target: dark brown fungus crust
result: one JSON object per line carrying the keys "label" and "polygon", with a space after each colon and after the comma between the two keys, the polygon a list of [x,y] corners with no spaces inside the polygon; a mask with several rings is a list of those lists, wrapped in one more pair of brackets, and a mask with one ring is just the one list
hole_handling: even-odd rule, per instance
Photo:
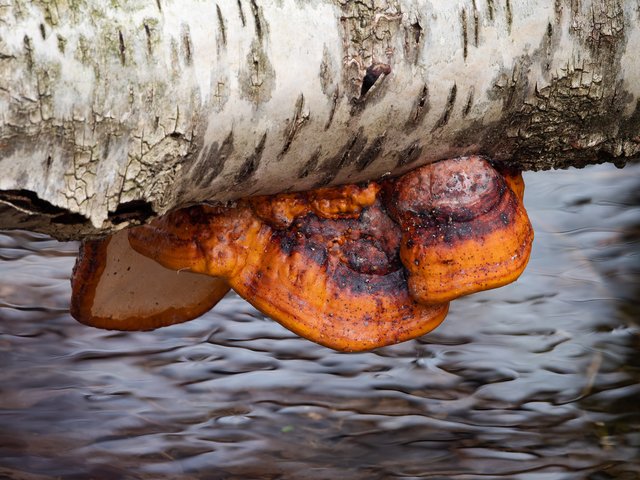
{"label": "dark brown fungus crust", "polygon": [[78,321],[95,327],[119,330],[149,330],[194,319],[211,309],[230,289],[224,280],[189,272],[171,270],[136,252],[129,245],[126,231],[122,231],[104,239],[85,241],[81,247],[72,278],[72,298],[70,312]]}
{"label": "dark brown fungus crust", "polygon": [[267,213],[274,211],[255,201],[243,203],[236,208],[221,212],[202,206],[176,212],[145,227],[134,229],[130,235],[131,245],[137,250],[171,268],[184,268],[224,278],[236,292],[264,313],[301,336],[336,350],[361,351],[395,343],[417,337],[435,328],[446,316],[448,304],[422,306],[409,297],[404,270],[398,258],[401,234],[399,228],[388,216],[375,196],[367,201],[360,199],[360,188],[355,196],[361,200],[348,201],[336,192],[328,192],[327,198],[336,198],[337,204],[318,209],[308,198],[301,202],[299,196],[286,195],[273,198],[274,206],[291,201],[292,209],[278,207],[275,222]]}
{"label": "dark brown fungus crust", "polygon": [[[485,159],[475,156],[442,161],[415,170],[386,186],[386,203],[392,217],[402,225],[403,235],[400,256],[409,274],[409,289],[414,299],[426,304],[446,302],[463,295],[504,285],[517,279],[527,264],[533,239],[533,231],[519,195],[514,193],[505,180]],[[517,174],[510,183],[516,185]]]}

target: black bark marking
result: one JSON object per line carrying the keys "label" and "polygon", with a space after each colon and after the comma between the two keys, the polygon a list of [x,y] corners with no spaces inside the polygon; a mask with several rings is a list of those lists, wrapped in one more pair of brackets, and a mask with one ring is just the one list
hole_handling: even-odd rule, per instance
{"label": "black bark marking", "polygon": [[332,97],[332,102],[331,109],[329,115],[329,117],[324,127],[325,131],[329,129],[333,121],[335,113],[336,112],[339,99],[339,94],[340,92],[339,87],[336,87],[334,93]]}
{"label": "black bark marking", "polygon": [[246,20],[243,9],[242,5],[241,0],[237,0],[237,2],[239,13],[240,19],[243,27],[247,26],[246,25]]}
{"label": "black bark marking", "polygon": [[234,140],[233,131],[230,131],[220,147],[216,141],[211,145],[206,153],[204,158],[193,175],[196,181],[198,186],[209,186],[215,178],[219,176],[223,169],[226,161],[233,154],[234,148]]}
{"label": "black bark marking", "polygon": [[369,147],[362,152],[359,156],[356,162],[355,167],[360,173],[373,163],[379,156],[382,150],[383,145],[385,140],[385,136],[381,135],[374,140]]}
{"label": "black bark marking", "polygon": [[452,111],[455,104],[457,93],[457,86],[458,85],[454,84],[451,89],[446,103],[445,108],[440,118],[433,128],[432,132],[444,126],[448,123]]}
{"label": "black bark marking", "polygon": [[27,68],[30,73],[33,69],[34,65],[33,52],[33,48],[31,39],[29,36],[25,35],[23,39],[23,43],[26,57]]}
{"label": "black bark marking", "polygon": [[250,157],[246,159],[242,166],[235,176],[235,183],[241,184],[249,179],[257,170],[261,161],[267,137],[267,132],[265,132],[254,152]]}
{"label": "black bark marking", "polygon": [[56,206],[45,200],[40,198],[35,192],[24,189],[18,190],[4,190],[0,191],[0,199],[16,207],[24,209],[31,212],[36,211],[50,215],[54,215],[66,213],[65,209]]}
{"label": "black bark marking", "polygon": [[480,28],[479,19],[479,14],[476,3],[476,0],[472,0],[473,9],[474,25],[474,46],[478,48],[479,42],[479,26]]}
{"label": "black bark marking", "polygon": [[469,92],[465,106],[462,113],[463,118],[467,116],[469,113],[473,105],[474,97],[474,92],[473,87]]}
{"label": "black bark marking", "polygon": [[468,35],[467,20],[467,16],[466,9],[462,9],[460,19],[462,28],[463,46],[463,58],[466,60],[468,52]]}
{"label": "black bark marking", "polygon": [[322,186],[326,185],[335,179],[338,174],[347,166],[355,161],[358,153],[364,148],[367,143],[367,139],[363,134],[363,128],[361,127],[355,136],[345,144],[339,153],[330,159],[328,159],[322,167],[324,174],[319,181],[318,186]]}
{"label": "black bark marking", "polygon": [[250,0],[250,5],[252,14],[254,18],[254,23],[256,34],[261,43],[263,39],[263,30],[260,17],[260,13],[259,8],[255,0]]}
{"label": "black bark marking", "polygon": [[[515,63],[511,76],[511,81],[509,82],[505,91],[504,100],[504,110],[512,110],[516,104],[522,102],[522,92],[518,95],[518,84],[522,85],[526,85],[526,81],[525,73],[528,65]],[[524,92],[526,89],[522,89]]]}
{"label": "black bark marking", "polygon": [[305,178],[312,172],[316,169],[319,160],[320,154],[320,147],[311,156],[303,166],[300,170],[298,174],[298,178],[301,179]]}
{"label": "black bark marking", "polygon": [[508,29],[508,33],[511,34],[512,28],[513,19],[513,15],[511,7],[510,0],[506,0],[505,8],[506,14],[507,25]]}
{"label": "black bark marking", "polygon": [[156,0],[156,4],[159,11],[162,12],[161,0]]}
{"label": "black bark marking", "polygon": [[45,25],[42,23],[40,23],[39,26],[39,28],[42,40],[46,40],[46,32]]}
{"label": "black bark marking", "polygon": [[308,116],[303,116],[304,100],[304,95],[301,93],[298,98],[294,109],[294,113],[285,132],[285,142],[281,151],[280,156],[283,156],[289,149],[295,137],[298,132],[308,120]]}
{"label": "black bark marking", "polygon": [[490,21],[493,21],[494,19],[494,0],[487,0],[487,8]]}
{"label": "black bark marking", "polygon": [[413,163],[420,158],[422,154],[423,148],[418,142],[414,142],[408,147],[399,153],[399,157],[396,166],[396,168],[404,167]]}
{"label": "black bark marking", "polygon": [[119,52],[121,64],[124,66],[126,63],[126,49],[124,39],[124,37],[122,32],[119,28],[118,32],[119,44]]}
{"label": "black bark marking", "polygon": [[423,119],[428,112],[430,108],[429,99],[429,90],[427,85],[425,84],[421,90],[414,104],[411,115],[407,121],[407,126],[417,126]]}
{"label": "black bark marking", "polygon": [[149,56],[153,56],[153,45],[151,37],[151,29],[147,23],[144,23],[144,27],[147,41],[147,51]]}
{"label": "black bark marking", "polygon": [[221,10],[218,4],[216,4],[216,10],[218,22],[218,26],[221,33],[222,42],[223,46],[227,47],[226,46],[227,42],[226,33],[226,28],[224,18],[222,14]]}
{"label": "black bark marking", "polygon": [[630,138],[634,139],[636,143],[639,143],[640,141],[637,134],[640,129],[640,100],[637,100],[635,108],[631,115],[623,121],[620,127],[619,132],[620,136],[624,138]]}
{"label": "black bark marking", "polygon": [[192,65],[192,42],[188,25],[184,25],[182,35],[182,47],[186,65]]}

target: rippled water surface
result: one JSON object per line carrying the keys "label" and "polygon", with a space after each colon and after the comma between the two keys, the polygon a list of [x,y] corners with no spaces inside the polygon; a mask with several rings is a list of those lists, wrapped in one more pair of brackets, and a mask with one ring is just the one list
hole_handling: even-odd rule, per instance
{"label": "rippled water surface", "polygon": [[98,330],[78,324],[68,314],[69,278],[77,247],[25,232],[0,233],[0,478],[267,479],[387,479],[391,478],[474,479],[640,479],[640,164],[619,170],[607,165],[583,170],[527,174],[526,203],[537,234],[530,265],[519,281],[510,286],[457,300],[443,326],[421,339],[367,353],[339,354],[296,337],[234,296],[228,296],[216,309],[195,321],[151,332],[121,333]]}

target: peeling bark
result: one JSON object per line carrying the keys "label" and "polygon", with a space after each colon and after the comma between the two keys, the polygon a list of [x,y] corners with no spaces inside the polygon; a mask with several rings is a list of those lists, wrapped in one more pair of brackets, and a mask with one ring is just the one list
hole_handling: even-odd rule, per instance
{"label": "peeling bark", "polygon": [[355,2],[344,0],[244,0],[221,2],[206,0],[127,0],[115,3],[86,0],[81,2],[9,0],[0,11],[0,228],[27,228],[67,239],[107,232],[194,202],[225,202],[245,196],[392,176],[441,158],[479,153],[527,169],[563,168],[607,161],[619,164],[640,157],[640,10],[636,3],[607,0],[536,0],[531,2],[394,0]]}

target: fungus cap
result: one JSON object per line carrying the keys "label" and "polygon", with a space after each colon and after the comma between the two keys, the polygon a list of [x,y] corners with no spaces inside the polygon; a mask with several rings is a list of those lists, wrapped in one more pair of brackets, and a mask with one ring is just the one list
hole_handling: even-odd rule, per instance
{"label": "fungus cap", "polygon": [[264,232],[261,254],[256,256],[242,269],[239,277],[228,279],[233,289],[264,313],[303,337],[337,350],[350,351],[362,351],[411,339],[422,335],[438,326],[446,316],[448,304],[426,306],[418,304],[410,297],[403,268],[398,259],[400,231],[377,203],[363,209],[358,218],[329,219],[310,214],[299,219],[287,230]]}
{"label": "fungus cap", "polygon": [[425,304],[435,304],[449,301],[460,296],[508,284],[518,278],[528,262],[533,238],[533,231],[521,200],[506,184],[504,179],[486,160],[475,156],[442,161],[414,170],[387,186],[386,202],[391,214],[402,226],[403,238],[400,253],[402,261],[409,273],[409,291],[416,300]]}

